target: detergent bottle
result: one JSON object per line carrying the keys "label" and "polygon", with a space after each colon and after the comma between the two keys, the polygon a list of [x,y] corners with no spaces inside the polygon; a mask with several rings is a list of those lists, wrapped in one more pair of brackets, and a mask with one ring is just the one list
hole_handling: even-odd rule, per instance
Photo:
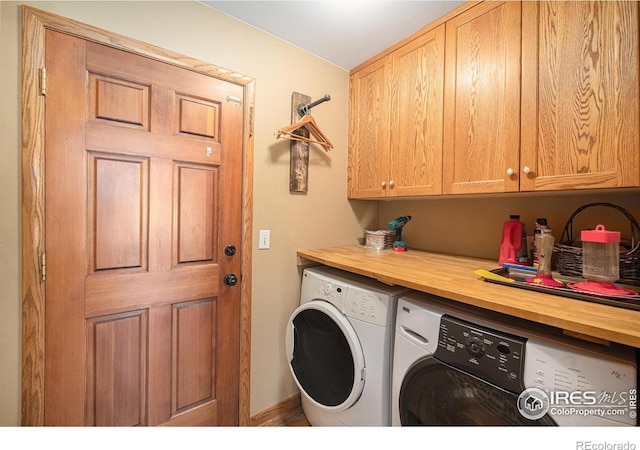
{"label": "detergent bottle", "polygon": [[528,259],[527,251],[526,232],[525,224],[520,219],[520,215],[510,215],[510,219],[503,224],[502,240],[500,248],[499,263],[501,265],[505,263],[527,265]]}

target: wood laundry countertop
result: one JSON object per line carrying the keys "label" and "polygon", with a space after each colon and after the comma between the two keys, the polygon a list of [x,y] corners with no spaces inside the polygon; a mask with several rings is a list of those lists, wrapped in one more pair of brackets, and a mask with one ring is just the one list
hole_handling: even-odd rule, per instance
{"label": "wood laundry countertop", "polygon": [[396,252],[392,250],[377,250],[357,245],[297,251],[300,266],[315,262],[379,280],[388,284],[401,286],[516,317],[562,329],[566,334],[601,343],[614,342],[640,348],[640,311],[611,306],[487,282],[473,272],[478,269],[493,270],[501,267],[494,261],[434,253],[411,249],[405,252]]}

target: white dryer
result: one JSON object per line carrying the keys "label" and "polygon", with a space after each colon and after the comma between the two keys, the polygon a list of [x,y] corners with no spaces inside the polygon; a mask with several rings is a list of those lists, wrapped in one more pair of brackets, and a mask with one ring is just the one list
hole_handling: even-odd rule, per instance
{"label": "white dryer", "polygon": [[303,273],[300,305],[293,313],[288,323],[286,333],[286,351],[290,370],[301,392],[301,403],[306,416],[312,426],[390,426],[390,393],[394,319],[398,297],[408,291],[404,288],[392,287],[368,278],[324,266],[305,269]]}
{"label": "white dryer", "polygon": [[637,359],[635,349],[620,345],[602,346],[567,337],[553,328],[464,305],[426,294],[414,293],[398,300],[398,310],[396,319],[392,384],[392,425],[401,425],[496,425],[619,426],[636,425]]}

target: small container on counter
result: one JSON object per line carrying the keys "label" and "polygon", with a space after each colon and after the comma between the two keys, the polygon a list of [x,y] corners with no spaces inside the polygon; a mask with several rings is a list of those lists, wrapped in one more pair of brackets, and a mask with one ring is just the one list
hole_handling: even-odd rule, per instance
{"label": "small container on counter", "polygon": [[582,274],[586,281],[582,282],[568,283],[568,288],[597,295],[603,295],[621,297],[637,297],[639,293],[614,285],[615,281],[619,280],[620,255],[619,250],[620,232],[614,231],[607,231],[603,225],[598,225],[595,230],[582,230],[581,235],[583,255],[582,268]]}
{"label": "small container on counter", "polygon": [[539,238],[540,236],[545,234],[552,235],[552,229],[548,227],[547,218],[537,218],[536,220],[533,239],[531,255],[532,265],[533,267],[538,268],[539,264],[539,247],[540,249]]}
{"label": "small container on counter", "polygon": [[365,247],[380,250],[388,249],[392,248],[394,240],[394,231],[388,230],[381,230],[373,231],[365,230]]}
{"label": "small container on counter", "polygon": [[583,243],[583,258],[582,273],[584,278],[588,280],[603,283],[613,283],[619,279],[619,263],[620,255],[619,250],[620,236],[620,232],[606,230],[603,225],[598,225],[595,230],[583,230],[581,233],[581,239]]}

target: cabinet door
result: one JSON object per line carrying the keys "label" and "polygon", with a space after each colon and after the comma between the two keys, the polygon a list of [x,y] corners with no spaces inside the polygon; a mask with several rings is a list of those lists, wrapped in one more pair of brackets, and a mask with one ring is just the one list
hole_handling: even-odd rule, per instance
{"label": "cabinet door", "polygon": [[455,17],[446,23],[445,101],[445,124],[443,190],[444,194],[455,194],[505,192],[517,191],[520,135],[520,80],[521,10],[520,2],[483,2]]}
{"label": "cabinet door", "polygon": [[388,56],[351,75],[350,84],[349,150],[348,167],[348,198],[375,198],[388,196],[389,182],[389,169],[390,83],[391,56]]}
{"label": "cabinet door", "polygon": [[523,2],[523,35],[527,37],[523,44],[522,166],[528,166],[531,170],[528,176],[521,178],[520,189],[530,191],[627,187],[640,185],[638,50],[638,3],[629,1],[571,2],[544,1],[540,2]]}
{"label": "cabinet door", "polygon": [[442,158],[445,28],[443,24],[395,51],[393,55],[393,76],[395,88],[392,100],[389,196],[412,196],[442,194]]}

